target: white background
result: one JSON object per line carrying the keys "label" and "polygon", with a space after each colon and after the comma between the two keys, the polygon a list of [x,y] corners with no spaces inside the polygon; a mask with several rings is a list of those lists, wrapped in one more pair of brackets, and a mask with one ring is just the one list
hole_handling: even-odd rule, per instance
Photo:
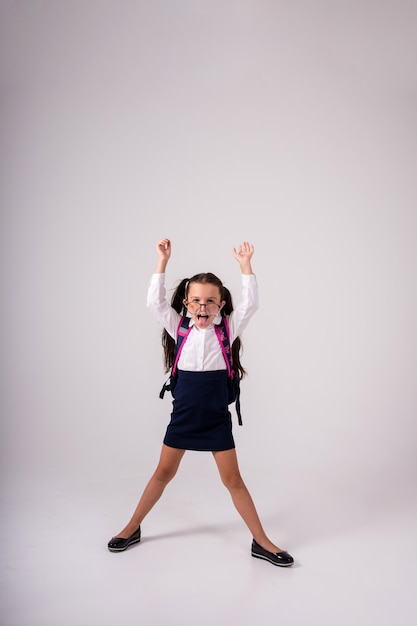
{"label": "white background", "polygon": [[[261,307],[243,336],[243,362],[250,376],[242,383],[243,427],[233,427],[243,475],[272,537],[302,561],[302,549],[318,550],[300,572],[331,558],[319,541],[334,541],[333,551],[344,547],[343,534],[369,528],[370,537],[378,535],[373,524],[387,524],[374,553],[396,563],[399,549],[391,539],[405,536],[401,564],[417,543],[411,515],[416,511],[417,314],[416,187],[416,3],[408,0],[312,1],[233,0],[105,1],[2,0],[0,18],[1,81],[2,445],[1,453],[6,556],[4,626],[115,623],[116,611],[84,617],[44,609],[56,562],[49,562],[39,574],[38,559],[58,530],[72,535],[73,556],[87,540],[95,541],[108,568],[106,542],[125,524],[157,460],[170,409],[170,400],[157,398],[164,379],[160,329],[145,306],[147,283],[156,263],[155,242],[164,235],[172,239],[173,251],[167,274],[168,285],[202,270],[216,272],[239,300],[239,269],[230,250],[245,239],[255,244],[254,268],[260,289]],[[214,529],[197,544],[209,542],[208,559],[215,551],[216,534],[227,533],[228,516],[243,531],[209,455],[189,453],[164,502],[152,513],[154,524],[192,528],[213,515]],[[379,585],[362,615],[341,620],[346,601],[334,605],[329,624],[380,623],[391,615]],[[395,602],[408,608],[403,594],[416,583],[416,570],[398,585]],[[355,540],[346,562],[367,561],[368,548]],[[264,598],[254,598],[253,615],[273,615]],[[28,545],[17,540],[33,523],[39,538]],[[230,613],[205,614],[221,623],[243,623]],[[147,624],[165,624],[169,614],[155,617],[149,602]],[[139,562],[142,546],[115,558]],[[221,569],[233,556],[221,550],[214,561]],[[302,610],[301,591],[294,587],[294,610]],[[67,583],[72,584],[84,566],[77,562]],[[144,614],[132,606],[128,625]],[[323,626],[321,605],[316,606],[318,625]],[[235,546],[249,546],[247,532]],[[189,590],[191,580],[176,577]],[[190,618],[177,623],[204,624]],[[387,528],[395,528],[387,546]],[[310,611],[304,623],[316,623]],[[163,547],[171,551],[175,538]]]}

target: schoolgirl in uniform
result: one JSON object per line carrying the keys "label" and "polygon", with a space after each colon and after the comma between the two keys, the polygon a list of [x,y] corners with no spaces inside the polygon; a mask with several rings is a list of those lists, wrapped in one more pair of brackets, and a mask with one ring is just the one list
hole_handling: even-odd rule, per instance
{"label": "schoolgirl in uniform", "polygon": [[180,282],[173,296],[171,304],[166,300],[165,279],[165,270],[171,254],[171,241],[164,237],[156,245],[158,262],[148,288],[147,305],[164,328],[163,335],[164,354],[167,371],[172,367],[175,344],[179,323],[184,312],[191,318],[190,331],[182,348],[178,363],[178,375],[174,393],[173,406],[170,423],[167,428],[157,468],[146,486],[132,517],[125,528],[108,542],[108,549],[113,552],[121,552],[141,540],[141,522],[159,499],[168,483],[175,475],[186,450],[212,451],[222,481],[231,494],[234,505],[246,524],[253,537],[251,551],[252,556],[263,559],[277,566],[291,566],[294,561],[292,556],[275,545],[266,535],[249,492],[240,475],[232,431],[231,415],[228,409],[228,393],[226,364],[214,328],[221,320],[221,316],[227,315],[233,354],[234,366],[240,377],[245,373],[239,358],[240,341],[238,336],[245,328],[258,307],[258,292],[256,280],[251,264],[254,247],[246,241],[237,249],[233,248],[233,255],[239,264],[242,275],[242,298],[238,306],[233,309],[230,293],[214,274],[199,274]]}

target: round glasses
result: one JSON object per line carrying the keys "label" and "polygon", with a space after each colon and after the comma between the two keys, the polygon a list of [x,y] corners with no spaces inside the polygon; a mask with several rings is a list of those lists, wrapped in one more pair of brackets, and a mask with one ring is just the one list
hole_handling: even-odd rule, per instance
{"label": "round glasses", "polygon": [[193,301],[186,302],[185,305],[190,314],[197,314],[202,312],[202,307],[204,307],[205,311],[208,316],[216,316],[221,307],[222,306],[214,302],[201,303],[195,300],[191,300]]}

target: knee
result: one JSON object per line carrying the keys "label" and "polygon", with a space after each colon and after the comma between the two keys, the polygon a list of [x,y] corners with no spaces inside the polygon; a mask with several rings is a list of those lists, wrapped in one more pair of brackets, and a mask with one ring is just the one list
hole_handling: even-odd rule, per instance
{"label": "knee", "polygon": [[233,491],[239,489],[245,488],[243,480],[239,472],[232,472],[221,476],[221,480],[224,485],[229,491]]}
{"label": "knee", "polygon": [[176,475],[177,469],[172,467],[161,465],[163,466],[158,466],[154,474],[154,478],[159,482],[166,484],[170,482],[174,477]]}

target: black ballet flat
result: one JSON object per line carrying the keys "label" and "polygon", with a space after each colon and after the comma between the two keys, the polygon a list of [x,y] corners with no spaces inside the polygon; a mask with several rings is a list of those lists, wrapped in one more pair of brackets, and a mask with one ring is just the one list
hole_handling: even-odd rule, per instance
{"label": "black ballet flat", "polygon": [[141,536],[141,529],[139,525],[138,530],[134,533],[127,539],[118,537],[113,537],[108,543],[108,547],[109,551],[114,552],[118,552],[125,551],[129,546],[140,542]]}
{"label": "black ballet flat", "polygon": [[285,551],[278,552],[276,553],[268,551],[263,548],[254,540],[253,540],[251,552],[252,556],[256,558],[260,558],[268,561],[274,565],[284,567],[288,567],[293,565],[294,561],[293,557],[289,553]]}

